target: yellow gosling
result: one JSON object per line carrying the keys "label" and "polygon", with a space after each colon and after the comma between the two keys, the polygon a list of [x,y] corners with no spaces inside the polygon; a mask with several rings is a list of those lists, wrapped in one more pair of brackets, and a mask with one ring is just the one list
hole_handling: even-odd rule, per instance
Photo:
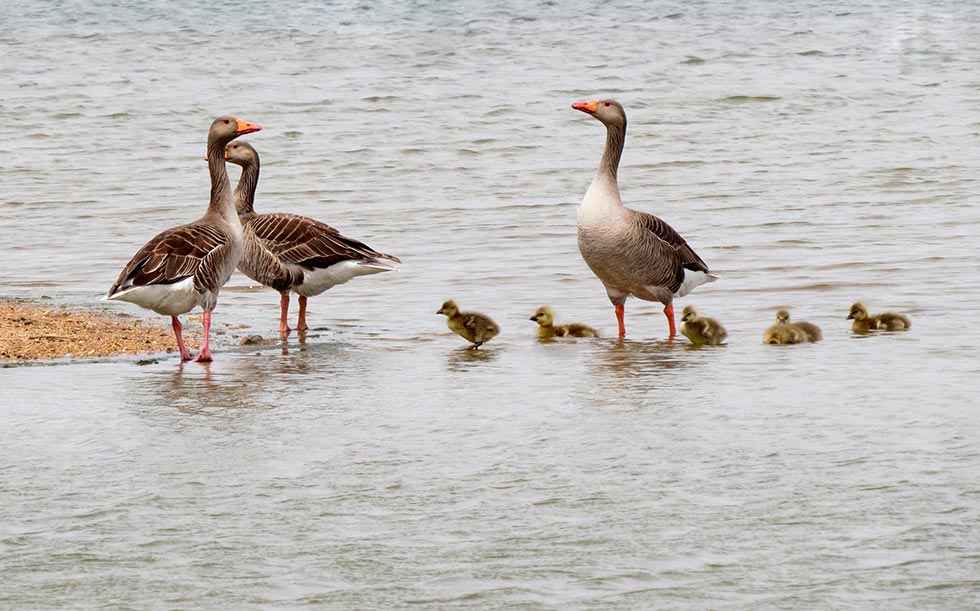
{"label": "yellow gosling", "polygon": [[694,346],[709,345],[721,345],[727,336],[727,331],[719,322],[712,318],[701,316],[693,305],[686,305],[682,312],[682,318],[681,333],[687,337]]}
{"label": "yellow gosling", "polygon": [[552,309],[548,306],[540,306],[529,319],[538,323],[538,327],[537,334],[539,339],[547,340],[556,337],[599,337],[598,332],[591,327],[580,323],[573,323],[562,325],[555,325],[554,322],[555,317]]}
{"label": "yellow gosling", "polygon": [[765,330],[763,337],[763,342],[767,344],[779,345],[796,344],[806,342],[807,338],[803,331],[795,326],[788,323],[789,317],[788,311],[780,309],[777,313],[777,322]]}
{"label": "yellow gosling", "polygon": [[852,321],[852,332],[864,334],[877,330],[894,331],[901,331],[908,330],[911,325],[909,318],[899,313],[887,312],[875,315],[870,315],[864,303],[856,302],[851,307],[847,318]]}
{"label": "yellow gosling", "polygon": [[446,300],[436,313],[447,316],[447,325],[449,329],[466,340],[473,344],[472,349],[476,349],[499,334],[499,326],[487,316],[479,313],[471,312],[460,312],[456,303],[452,300]]}

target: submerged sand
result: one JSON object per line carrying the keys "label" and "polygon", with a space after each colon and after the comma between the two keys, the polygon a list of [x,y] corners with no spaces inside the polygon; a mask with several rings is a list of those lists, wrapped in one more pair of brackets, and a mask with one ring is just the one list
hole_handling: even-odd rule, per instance
{"label": "submerged sand", "polygon": [[[20,300],[0,300],[0,360],[22,361],[71,357],[102,357],[116,355],[173,352],[177,349],[170,327],[156,325],[125,315],[73,309]],[[184,337],[190,347],[196,348],[198,344],[197,334],[185,327]]]}

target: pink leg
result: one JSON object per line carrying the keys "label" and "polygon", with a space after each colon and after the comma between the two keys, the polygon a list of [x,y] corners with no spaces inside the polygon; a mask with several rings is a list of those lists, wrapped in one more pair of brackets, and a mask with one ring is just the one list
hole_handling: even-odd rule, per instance
{"label": "pink leg", "polygon": [[674,312],[672,304],[669,304],[665,306],[663,311],[666,316],[668,320],[669,328],[669,338],[672,339],[676,336],[676,329],[675,325]]}
{"label": "pink leg", "polygon": [[624,311],[624,304],[615,304],[615,311],[617,319],[618,325],[618,337],[621,339],[625,338],[626,332],[625,328]]}
{"label": "pink leg", "polygon": [[297,331],[304,332],[308,330],[308,327],[306,321],[306,315],[307,297],[300,295],[299,298],[299,314],[297,326]]}
{"label": "pink leg", "polygon": [[287,290],[281,294],[280,307],[281,312],[279,330],[282,337],[288,336],[291,330],[288,325],[287,319],[289,303],[289,294]]}
{"label": "pink leg", "polygon": [[191,360],[192,356],[184,343],[182,337],[182,326],[177,316],[172,316],[172,326],[177,342],[181,357],[181,361],[184,362]]}
{"label": "pink leg", "polygon": [[202,347],[197,359],[197,362],[211,362],[213,359],[209,347],[209,341],[211,322],[211,311],[204,311],[203,314],[204,336]]}

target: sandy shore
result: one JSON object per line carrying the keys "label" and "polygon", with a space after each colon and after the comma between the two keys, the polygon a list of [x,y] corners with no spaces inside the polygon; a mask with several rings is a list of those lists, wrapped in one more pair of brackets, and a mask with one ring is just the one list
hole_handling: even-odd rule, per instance
{"label": "sandy shore", "polygon": [[[0,299],[0,360],[15,361],[76,357],[102,357],[114,355],[172,352],[177,349],[170,327],[154,325],[129,316],[66,308],[28,301]],[[185,327],[184,336],[189,346],[195,349],[198,345],[199,339],[195,329]]]}

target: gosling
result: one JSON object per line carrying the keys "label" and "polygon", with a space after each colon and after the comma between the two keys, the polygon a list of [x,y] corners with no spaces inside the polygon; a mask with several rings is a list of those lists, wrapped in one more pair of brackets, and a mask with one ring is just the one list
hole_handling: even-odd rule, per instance
{"label": "gosling", "polygon": [[446,300],[435,314],[447,315],[447,325],[450,330],[473,344],[471,348],[475,350],[499,334],[499,326],[489,317],[479,313],[471,312],[460,312],[456,303],[452,300]]}
{"label": "gosling", "polygon": [[777,313],[777,322],[764,331],[763,342],[767,344],[779,345],[803,343],[807,341],[807,336],[801,329],[794,325],[788,324],[789,316],[788,310],[779,310]]}
{"label": "gosling", "polygon": [[806,342],[817,342],[822,340],[822,331],[818,326],[812,323],[803,321],[801,322],[789,322],[789,314],[786,310],[781,310],[780,313],[785,315],[785,322],[803,332]]}
{"label": "gosling", "polygon": [[701,316],[693,305],[686,305],[682,312],[682,318],[681,333],[687,337],[694,346],[709,345],[721,345],[727,336],[727,331],[719,322],[712,318]]}
{"label": "gosling", "polygon": [[551,339],[555,337],[599,337],[598,332],[593,328],[583,324],[577,323],[573,323],[562,325],[554,325],[554,311],[548,306],[540,306],[529,319],[538,323],[538,328],[537,332],[538,338],[544,340]]}
{"label": "gosling", "polygon": [[853,332],[863,334],[876,330],[897,331],[903,331],[910,329],[910,320],[902,314],[887,312],[873,316],[869,314],[865,304],[856,301],[851,307],[847,319],[853,320],[851,328]]}

